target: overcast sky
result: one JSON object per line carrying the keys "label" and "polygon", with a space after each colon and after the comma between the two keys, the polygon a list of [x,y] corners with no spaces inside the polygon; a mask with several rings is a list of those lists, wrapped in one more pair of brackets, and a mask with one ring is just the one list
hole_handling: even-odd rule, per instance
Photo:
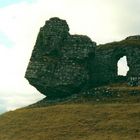
{"label": "overcast sky", "polygon": [[[88,35],[91,39],[99,44],[105,43],[109,42],[122,40],[128,36],[133,35],[140,34],[140,15],[139,17],[140,9],[140,0],[0,0],[0,66],[0,112],[10,110],[24,106],[32,103],[45,97],[30,85],[24,77],[25,72],[33,47],[35,43],[38,32],[40,27],[44,25],[45,21],[52,17],[59,17],[63,19],[66,19],[70,27],[70,34],[79,34]],[[121,68],[122,73],[126,68]],[[120,65],[124,64],[124,60]]]}

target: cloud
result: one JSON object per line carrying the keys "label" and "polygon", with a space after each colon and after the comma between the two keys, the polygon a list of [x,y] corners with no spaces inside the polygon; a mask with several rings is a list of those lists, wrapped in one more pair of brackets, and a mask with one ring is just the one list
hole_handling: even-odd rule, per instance
{"label": "cloud", "polygon": [[13,42],[9,39],[8,38],[4,33],[0,32],[0,44],[2,44],[6,47],[12,47],[13,46]]}
{"label": "cloud", "polygon": [[[0,10],[0,17],[3,21],[0,25],[0,31],[4,34],[6,39],[1,41],[0,44],[0,63],[1,67],[0,72],[0,99],[4,100],[3,106],[3,110],[0,110],[3,112],[4,109],[7,110],[15,109],[32,103],[43,98],[44,96],[39,93],[36,89],[29,85],[27,81],[24,77],[26,69],[35,41],[39,27],[35,28],[34,27],[34,22],[32,21],[27,18],[31,18],[31,14],[29,17],[30,4],[24,3],[20,3],[22,4],[14,5],[10,6],[6,8]],[[5,41],[5,40],[9,40],[9,42],[13,42],[11,44],[6,42]],[[3,34],[0,35],[1,36],[3,36]]]}
{"label": "cloud", "polygon": [[6,105],[4,100],[0,99],[0,114],[6,111]]}
{"label": "cloud", "polygon": [[[114,24],[114,28],[116,28],[116,35],[122,37],[120,38],[124,38],[128,36],[140,34],[140,27],[139,29],[140,19],[139,15],[140,11],[140,7],[139,9],[140,1],[138,0],[133,1],[131,0],[109,0],[107,1],[111,4],[110,6],[112,7],[113,11],[113,15],[112,19],[114,22],[110,21]],[[109,11],[112,12],[112,10]]]}
{"label": "cloud", "polygon": [[0,102],[0,106],[2,110],[0,110],[0,111],[4,110],[2,111],[6,110],[5,111],[11,110],[15,110],[17,108],[23,107],[28,105],[32,103],[34,103],[39,100],[43,98],[41,96],[37,96],[34,92],[34,94],[29,93],[31,92],[24,93],[26,94],[21,93],[17,93],[13,92],[9,93],[12,95],[9,95],[6,91],[6,94],[4,95],[2,95]]}
{"label": "cloud", "polygon": [[[11,110],[27,105],[32,103],[43,98],[44,96],[42,95],[31,86],[29,84],[25,79],[24,77],[27,61],[24,60],[25,56],[21,54],[24,52],[22,52],[15,47],[11,48],[7,48],[1,45],[0,46],[0,62],[1,66],[0,73],[0,99],[4,101],[2,103],[0,102],[0,108],[3,108],[0,111],[1,113],[5,108],[5,111]],[[3,103],[3,106],[2,104]]]}
{"label": "cloud", "polygon": [[37,0],[11,0],[13,1],[9,0],[1,0],[0,7],[4,7],[9,5],[17,3],[15,4],[19,3],[24,2],[32,3],[36,1]]}

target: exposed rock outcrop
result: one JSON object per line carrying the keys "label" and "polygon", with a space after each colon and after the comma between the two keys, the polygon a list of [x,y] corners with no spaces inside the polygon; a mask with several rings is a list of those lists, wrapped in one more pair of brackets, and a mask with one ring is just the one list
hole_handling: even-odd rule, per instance
{"label": "exposed rock outcrop", "polygon": [[62,20],[58,18],[52,18],[48,21],[46,21],[46,24],[40,29],[34,49],[27,69],[25,77],[28,79],[29,83],[38,89],[41,93],[45,95],[49,98],[60,98],[68,96],[83,90],[89,86],[90,86],[91,76],[90,77],[91,71],[89,65],[94,58],[95,48],[96,44],[95,43],[91,41],[91,39],[86,36],[76,35],[70,35],[68,31],[69,31],[69,28],[65,20]]}

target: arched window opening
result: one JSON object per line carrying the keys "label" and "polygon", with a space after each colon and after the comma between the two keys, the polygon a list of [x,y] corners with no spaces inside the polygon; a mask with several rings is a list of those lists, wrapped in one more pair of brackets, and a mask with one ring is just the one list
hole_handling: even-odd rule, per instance
{"label": "arched window opening", "polygon": [[124,56],[120,58],[117,64],[117,68],[118,68],[117,72],[118,76],[126,76],[128,71],[129,71],[129,68],[127,64],[127,60],[126,56]]}

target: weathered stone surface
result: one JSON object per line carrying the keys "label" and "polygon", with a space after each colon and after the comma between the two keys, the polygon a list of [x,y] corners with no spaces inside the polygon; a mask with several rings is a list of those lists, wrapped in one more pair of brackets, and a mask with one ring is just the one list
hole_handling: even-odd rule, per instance
{"label": "weathered stone surface", "polygon": [[25,77],[28,79],[29,83],[38,89],[41,93],[45,95],[49,98],[60,98],[68,96],[77,93],[90,85],[91,79],[91,75],[90,77],[91,71],[89,67],[88,67],[93,59],[94,59],[95,48],[96,44],[90,40],[91,39],[86,36],[76,35],[70,35],[68,31],[69,31],[69,28],[65,20],[62,20],[58,18],[51,18],[50,20],[46,21],[46,24],[40,29],[34,49],[27,69]]}
{"label": "weathered stone surface", "polygon": [[95,54],[95,61],[94,59],[92,66],[93,68],[92,75],[93,73],[92,78],[95,85],[99,85],[104,84],[115,82],[118,77],[117,72],[117,63],[120,58],[124,56],[128,57],[127,58],[127,63],[129,67],[129,70],[127,74],[127,78],[128,82],[138,81],[137,82],[137,84],[140,84],[140,36],[129,36],[131,37],[127,37],[126,39],[119,42],[115,42],[102,45],[99,45],[96,50]]}
{"label": "weathered stone surface", "polygon": [[25,77],[28,79],[29,83],[38,89],[41,93],[45,95],[50,99],[63,98],[82,91],[87,90],[90,86],[94,87],[102,85],[111,83],[118,82],[119,77],[117,74],[117,62],[121,57],[126,56],[127,58],[127,63],[129,67],[129,70],[126,77],[122,79],[132,85],[140,85],[140,35],[127,37],[126,39],[119,42],[108,43],[103,45],[96,46],[95,42],[93,42],[89,37],[81,35],[69,35],[69,28],[65,20],[62,20],[58,18],[51,18],[50,20],[46,21],[45,25],[41,28],[37,38],[37,40],[33,50],[32,54],[26,73]]}

